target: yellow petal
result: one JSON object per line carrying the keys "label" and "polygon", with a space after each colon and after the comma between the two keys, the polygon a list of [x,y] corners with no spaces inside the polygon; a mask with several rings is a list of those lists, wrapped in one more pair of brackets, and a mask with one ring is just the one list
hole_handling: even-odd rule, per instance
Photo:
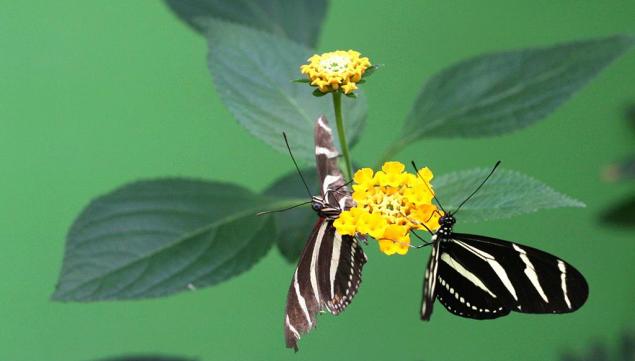
{"label": "yellow petal", "polygon": [[380,250],[381,251],[387,255],[391,255],[395,253],[396,251],[394,242],[391,240],[387,240],[383,239],[385,240],[379,240],[378,242]]}
{"label": "yellow petal", "polygon": [[402,173],[405,169],[405,165],[400,162],[394,161],[388,161],[390,162],[385,162],[382,167],[382,170],[387,174],[398,174]]}
{"label": "yellow petal", "polygon": [[372,181],[373,177],[373,170],[370,168],[362,168],[355,172],[355,173],[353,178],[355,183],[360,184],[368,183]]}

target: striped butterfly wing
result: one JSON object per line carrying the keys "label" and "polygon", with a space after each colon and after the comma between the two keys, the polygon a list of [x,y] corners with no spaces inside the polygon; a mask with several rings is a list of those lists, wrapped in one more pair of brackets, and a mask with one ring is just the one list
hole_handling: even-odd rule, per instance
{"label": "striped butterfly wing", "polygon": [[287,347],[297,349],[297,343],[301,336],[315,327],[317,314],[322,311],[327,311],[335,315],[341,313],[350,303],[352,299],[356,294],[360,285],[362,268],[367,260],[362,248],[354,237],[348,236],[342,236],[337,233],[331,221],[320,219],[316,225],[306,245],[292,279],[287,298],[285,317],[285,337]]}
{"label": "striped butterfly wing", "polygon": [[315,150],[317,171],[321,186],[321,194],[326,199],[328,204],[334,207],[338,207],[342,210],[348,209],[352,207],[353,203],[350,191],[345,186],[346,182],[339,168],[338,163],[339,152],[334,144],[332,130],[329,126],[327,119],[322,115],[316,122],[314,137],[316,144]]}
{"label": "striped butterfly wing", "polygon": [[[297,343],[301,336],[315,327],[317,314],[323,310],[335,315],[339,314],[348,306],[358,290],[361,280],[362,269],[367,259],[358,241],[353,237],[337,233],[332,221],[320,217],[306,244],[291,282],[288,293],[285,317],[285,337],[287,347],[298,350]],[[351,207],[352,203],[350,192],[345,186],[345,182],[337,164],[338,153],[333,143],[332,132],[325,117],[320,117],[317,122],[315,130],[316,150],[316,164],[322,187],[321,192],[329,207],[343,210]]]}
{"label": "striped butterfly wing", "polygon": [[[361,272],[367,258],[357,240],[353,236],[341,235],[332,226],[328,230],[328,240],[323,241],[319,254],[319,280],[324,306],[330,313],[337,315],[345,309],[357,292],[361,279]],[[317,170],[322,186],[322,194],[330,206],[343,210],[350,209],[353,203],[350,191],[345,185],[345,181],[338,165],[339,152],[334,144],[333,134],[326,117],[322,116],[317,120],[314,133],[316,145],[315,153]]]}
{"label": "striped butterfly wing", "polygon": [[303,334],[311,330],[316,325],[316,314],[321,311],[322,307],[319,290],[316,283],[312,285],[312,279],[318,276],[316,272],[317,268],[317,261],[313,260],[314,255],[319,248],[316,248],[316,244],[321,243],[323,238],[318,239],[318,236],[325,233],[328,223],[321,217],[317,222],[306,244],[302,253],[297,267],[292,278],[288,293],[285,314],[285,331],[286,347],[293,348],[297,351],[297,342]]}
{"label": "striped butterfly wing", "polygon": [[431,316],[436,295],[436,284],[438,280],[437,271],[438,273],[439,259],[440,254],[439,249],[440,242],[435,240],[432,247],[431,255],[428,262],[424,276],[423,291],[423,295],[421,309],[421,319],[427,321],[429,320]]}
{"label": "striped butterfly wing", "polygon": [[492,319],[506,315],[512,311],[526,313],[568,313],[579,309],[585,302],[588,296],[588,285],[582,274],[569,264],[555,256],[531,247],[489,237],[454,233],[451,237],[440,244],[440,256],[437,276],[438,288],[436,294],[440,302],[451,312],[459,316],[476,319]]}

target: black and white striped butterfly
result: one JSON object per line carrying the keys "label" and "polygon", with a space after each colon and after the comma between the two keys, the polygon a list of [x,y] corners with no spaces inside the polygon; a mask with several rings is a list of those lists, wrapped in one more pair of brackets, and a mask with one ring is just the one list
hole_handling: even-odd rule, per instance
{"label": "black and white striped butterfly", "polygon": [[[445,212],[439,219],[440,228],[433,234],[431,255],[425,272],[421,310],[421,318],[426,321],[430,319],[435,298],[448,310],[458,316],[475,319],[494,319],[508,314],[513,311],[524,313],[568,313],[579,309],[585,302],[588,296],[588,285],[581,273],[562,259],[537,249],[508,241],[477,235],[454,233],[453,228],[456,221],[454,215],[485,183],[501,162],[497,162],[496,166],[474,192],[461,203],[454,212]],[[435,197],[439,207],[443,208]]]}
{"label": "black and white striped butterfly", "polygon": [[[337,315],[347,307],[357,292],[361,281],[361,271],[367,259],[356,237],[338,234],[333,224],[343,210],[349,209],[353,203],[351,194],[337,163],[339,154],[334,145],[332,132],[325,117],[321,117],[316,121],[315,134],[315,150],[317,170],[321,186],[321,196],[311,196],[311,205],[318,215],[318,219],[302,252],[288,292],[284,323],[286,346],[298,350],[297,343],[301,336],[315,327],[317,314],[324,311]],[[289,147],[289,152],[296,167],[297,165]],[[302,181],[306,184],[298,168]]]}

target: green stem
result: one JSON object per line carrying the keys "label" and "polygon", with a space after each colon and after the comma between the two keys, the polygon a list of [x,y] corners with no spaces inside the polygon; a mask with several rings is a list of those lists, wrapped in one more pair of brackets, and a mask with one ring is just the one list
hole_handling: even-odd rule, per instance
{"label": "green stem", "polygon": [[333,91],[333,101],[335,114],[338,133],[339,140],[345,162],[346,172],[348,176],[348,180],[352,180],[352,169],[349,149],[345,133],[344,124],[342,114],[341,96],[341,92],[337,91]]}

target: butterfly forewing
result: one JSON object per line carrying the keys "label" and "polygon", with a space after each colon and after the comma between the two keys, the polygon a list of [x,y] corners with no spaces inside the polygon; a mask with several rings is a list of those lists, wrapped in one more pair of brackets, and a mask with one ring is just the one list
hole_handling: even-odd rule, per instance
{"label": "butterfly forewing", "polygon": [[562,313],[573,312],[583,305],[588,295],[588,286],[583,276],[574,268],[564,261],[552,255],[528,246],[483,236],[453,233],[449,237],[440,242],[440,256],[437,277],[437,298],[451,312],[463,317],[479,319],[491,319],[505,315],[512,311],[527,313]]}
{"label": "butterfly forewing", "polygon": [[287,347],[297,349],[297,342],[303,334],[315,327],[316,315],[321,309],[321,305],[319,294],[311,283],[311,264],[313,255],[315,251],[319,233],[325,231],[328,223],[324,222],[323,219],[319,219],[314,228],[305,246],[295,271],[292,278],[287,297],[287,301],[285,313],[285,336]]}
{"label": "butterfly forewing", "polygon": [[520,244],[488,237],[463,234],[453,234],[454,242],[450,242],[449,247],[456,245],[460,247],[471,246],[491,255],[494,259],[504,269],[509,280],[510,287],[506,287],[513,299],[513,311],[528,313],[563,313],[572,312],[580,308],[585,302],[588,296],[588,286],[583,276],[572,266],[560,258],[540,250]]}

